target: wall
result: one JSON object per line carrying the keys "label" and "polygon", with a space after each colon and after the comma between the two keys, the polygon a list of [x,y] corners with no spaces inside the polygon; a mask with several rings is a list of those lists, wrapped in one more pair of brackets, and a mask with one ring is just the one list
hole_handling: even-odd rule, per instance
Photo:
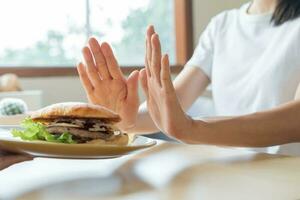
{"label": "wall", "polygon": [[30,90],[43,90],[42,104],[44,105],[48,105],[54,103],[68,101],[86,101],[85,94],[78,77],[52,77],[46,78],[42,77],[44,78],[22,78],[21,80],[21,84],[23,88],[23,89]]}

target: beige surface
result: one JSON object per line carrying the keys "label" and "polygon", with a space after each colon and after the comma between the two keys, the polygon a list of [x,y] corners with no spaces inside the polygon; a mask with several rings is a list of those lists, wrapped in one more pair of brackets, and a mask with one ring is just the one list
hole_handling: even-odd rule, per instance
{"label": "beige surface", "polygon": [[[40,109],[42,106],[43,96],[43,92],[40,87],[39,89],[38,87],[34,90],[28,90],[16,92],[0,92],[0,100],[4,98],[15,98],[22,99],[27,105],[29,110],[33,110]],[[23,85],[22,86],[23,88]]]}
{"label": "beige surface", "polygon": [[[300,199],[300,158],[294,157],[287,157],[255,153],[244,151],[221,148],[210,146],[191,146],[171,144],[161,144],[149,150],[122,160],[109,160],[97,161],[99,172],[95,173],[96,169],[91,170],[89,176],[75,177],[77,178],[61,180],[59,182],[27,194],[19,199],[131,199],[232,199],[241,199],[245,200],[249,199],[270,199],[274,200],[291,199]],[[106,164],[105,171],[103,169],[103,164]],[[84,160],[79,163],[84,164]]]}
{"label": "beige surface", "polygon": [[14,115],[12,116],[0,116],[0,126],[3,125],[20,125],[20,124],[25,118],[29,116],[30,115]]}

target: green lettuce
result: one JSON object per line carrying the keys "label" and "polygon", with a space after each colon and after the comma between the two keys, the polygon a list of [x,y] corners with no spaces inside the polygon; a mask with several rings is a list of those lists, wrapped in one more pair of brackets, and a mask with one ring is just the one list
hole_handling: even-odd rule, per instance
{"label": "green lettuce", "polygon": [[24,130],[13,129],[11,134],[15,137],[20,137],[21,139],[30,141],[39,140],[51,142],[62,143],[70,144],[74,144],[77,142],[72,139],[72,135],[70,133],[66,132],[60,135],[53,135],[48,132],[43,124],[39,122],[34,122],[31,118],[27,118],[22,121],[21,126]]}

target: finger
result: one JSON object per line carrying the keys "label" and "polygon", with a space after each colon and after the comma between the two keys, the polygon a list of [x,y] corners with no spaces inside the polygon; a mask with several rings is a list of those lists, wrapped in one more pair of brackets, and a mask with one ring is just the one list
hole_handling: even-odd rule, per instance
{"label": "finger", "polygon": [[80,62],[77,66],[77,71],[78,71],[81,82],[84,88],[87,93],[91,93],[93,90],[94,89],[92,84],[87,74],[86,69],[83,63]]}
{"label": "finger", "polygon": [[[145,68],[146,72],[149,77],[151,76],[150,70],[147,58],[147,56],[145,56]],[[146,45],[147,47],[147,43],[146,41]]]}
{"label": "finger", "polygon": [[84,47],[82,51],[83,55],[84,58],[87,66],[86,69],[88,76],[93,85],[93,86],[97,87],[100,83],[101,80],[95,65],[92,54],[89,48],[88,47]]}
{"label": "finger", "polygon": [[90,38],[89,43],[92,52],[96,62],[96,66],[100,75],[103,80],[106,79],[111,79],[111,77],[108,70],[104,55],[103,54],[101,50],[101,48],[98,42],[95,38]]}
{"label": "finger", "polygon": [[108,66],[108,70],[112,78],[117,79],[124,79],[124,77],[119,66],[117,61],[111,48],[109,44],[105,42],[101,44],[101,49],[105,58],[107,66]]}
{"label": "finger", "polygon": [[0,170],[8,167],[14,164],[25,161],[31,160],[34,159],[30,156],[24,155],[10,155],[6,156],[0,157]]}
{"label": "finger", "polygon": [[145,59],[147,64],[146,65],[146,71],[149,77],[151,77],[150,65],[151,63],[152,54],[151,39],[152,36],[155,32],[154,27],[151,25],[150,25],[147,30],[146,39],[146,59]]}
{"label": "finger", "polygon": [[138,92],[138,85],[139,75],[139,71],[136,70],[132,72],[129,76],[127,82],[127,97],[126,99],[132,102],[134,102],[139,99]]}
{"label": "finger", "polygon": [[155,77],[159,83],[160,86],[161,84],[160,80],[161,62],[161,56],[162,58],[161,51],[161,47],[158,34],[154,34],[151,39],[152,49],[152,55],[150,68],[151,74],[153,71]]}
{"label": "finger", "polygon": [[169,59],[168,55],[164,55],[161,61],[161,79],[162,87],[166,89],[166,91],[170,91],[174,90],[174,88],[171,77],[171,73],[170,68]]}
{"label": "finger", "polygon": [[140,73],[139,77],[142,88],[147,100],[149,99],[148,83],[147,77],[148,79],[146,69],[142,69],[139,73]]}

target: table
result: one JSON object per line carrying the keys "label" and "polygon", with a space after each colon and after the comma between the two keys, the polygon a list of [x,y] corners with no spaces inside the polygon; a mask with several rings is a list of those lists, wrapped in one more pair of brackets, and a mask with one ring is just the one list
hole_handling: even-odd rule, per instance
{"label": "table", "polygon": [[[111,200],[168,199],[231,199],[255,200],[264,199],[280,200],[287,199],[300,199],[300,158],[276,155],[262,154],[244,150],[201,145],[190,146],[186,145],[160,142],[157,146],[139,153],[115,159],[99,160],[65,160],[41,158],[15,165],[5,170],[0,172],[0,198],[12,198],[33,200],[38,199],[76,199],[107,199]],[[24,195],[26,191],[32,191]]]}

